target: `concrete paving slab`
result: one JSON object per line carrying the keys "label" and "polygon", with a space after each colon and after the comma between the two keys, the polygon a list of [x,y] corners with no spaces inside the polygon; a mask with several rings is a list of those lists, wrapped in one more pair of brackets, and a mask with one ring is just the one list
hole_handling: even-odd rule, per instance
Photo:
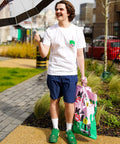
{"label": "concrete paving slab", "polygon": [[[0,144],[48,144],[49,142],[49,137],[51,130],[49,129],[39,128],[31,127],[27,126],[19,125],[16,129],[11,132]],[[105,136],[98,136],[97,140],[95,140],[82,136],[78,134],[75,134],[77,140],[77,144],[111,144],[109,143],[115,144],[119,144],[120,142],[120,138]],[[60,131],[60,136],[59,136],[57,144],[67,144],[66,136],[65,135],[65,131]]]}
{"label": "concrete paving slab", "polygon": [[25,68],[36,68],[36,60],[34,59],[21,59],[17,58],[15,59],[16,58],[12,59],[4,60],[0,61],[0,67],[9,67],[14,68],[12,67]]}
{"label": "concrete paving slab", "polygon": [[10,57],[6,57],[0,56],[0,61],[3,61],[11,59]]}

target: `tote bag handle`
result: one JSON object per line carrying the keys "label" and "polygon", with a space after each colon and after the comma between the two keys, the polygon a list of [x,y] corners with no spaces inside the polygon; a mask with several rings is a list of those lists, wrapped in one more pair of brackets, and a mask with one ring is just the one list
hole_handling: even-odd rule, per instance
{"label": "tote bag handle", "polygon": [[91,105],[90,104],[89,96],[88,95],[86,91],[86,89],[83,85],[82,87],[84,94],[85,99],[84,99],[86,107],[87,106]]}

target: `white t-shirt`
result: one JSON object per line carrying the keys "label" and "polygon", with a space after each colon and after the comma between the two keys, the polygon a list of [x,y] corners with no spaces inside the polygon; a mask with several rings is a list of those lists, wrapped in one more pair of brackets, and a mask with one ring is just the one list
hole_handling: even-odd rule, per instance
{"label": "white t-shirt", "polygon": [[76,62],[77,56],[77,49],[84,48],[86,47],[85,38],[84,39],[83,29],[73,24],[72,24],[67,28],[66,28],[61,27],[57,24],[53,26],[48,28],[45,33],[44,37],[43,44],[51,46],[50,47],[50,49],[49,64],[47,73],[50,75],[58,75],[56,76],[63,75],[76,75],[77,73],[77,60]]}

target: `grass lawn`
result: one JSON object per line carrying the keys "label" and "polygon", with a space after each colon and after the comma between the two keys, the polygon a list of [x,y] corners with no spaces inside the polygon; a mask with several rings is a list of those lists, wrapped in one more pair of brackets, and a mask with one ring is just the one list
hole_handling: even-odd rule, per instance
{"label": "grass lawn", "polygon": [[1,92],[11,87],[24,81],[32,77],[45,71],[44,69],[32,69],[16,68],[2,68],[4,67],[0,68],[0,92]]}

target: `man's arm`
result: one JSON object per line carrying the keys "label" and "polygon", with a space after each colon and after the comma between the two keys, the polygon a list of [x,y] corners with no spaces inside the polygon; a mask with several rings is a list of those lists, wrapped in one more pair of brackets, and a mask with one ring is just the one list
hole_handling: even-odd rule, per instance
{"label": "man's arm", "polygon": [[87,86],[87,78],[85,76],[85,69],[84,58],[83,47],[82,49],[78,49],[77,52],[77,61],[81,74],[81,83],[83,86]]}
{"label": "man's arm", "polygon": [[50,46],[46,45],[42,45],[44,44],[41,42],[39,42],[39,48],[40,56],[43,58],[45,58],[48,54]]}
{"label": "man's arm", "polygon": [[84,67],[85,69],[84,64],[84,59],[83,48],[79,49],[77,51],[77,60],[78,66],[80,70],[81,74],[81,79],[85,77]]}
{"label": "man's arm", "polygon": [[50,46],[46,45],[43,45],[43,44],[39,35],[37,31],[34,37],[36,41],[37,41],[39,46],[39,50],[41,57],[45,58],[48,54]]}

